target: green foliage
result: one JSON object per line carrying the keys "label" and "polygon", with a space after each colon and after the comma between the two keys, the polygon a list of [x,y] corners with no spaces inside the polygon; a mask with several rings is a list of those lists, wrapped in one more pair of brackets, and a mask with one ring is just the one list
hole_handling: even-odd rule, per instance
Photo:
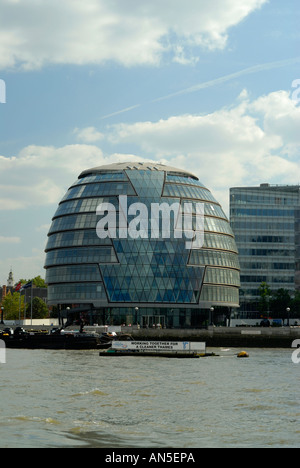
{"label": "green foliage", "polygon": [[[4,318],[7,320],[18,320],[19,318],[20,304],[20,293],[16,292],[12,294],[9,292],[2,302],[2,306],[4,307]],[[25,297],[21,296],[21,318],[23,318],[24,312],[24,298]]]}
{"label": "green foliage", "polygon": [[299,316],[300,318],[300,291],[296,291],[295,294],[295,296],[291,303],[291,307],[293,315],[298,318]]}
{"label": "green foliage", "polygon": [[[44,301],[40,298],[38,297],[34,297],[32,303],[32,318],[35,319],[39,319],[48,318],[49,314],[48,308]],[[31,317],[31,303],[28,303],[26,307],[26,317],[29,318]]]}
{"label": "green foliage", "polygon": [[271,291],[269,286],[267,283],[263,282],[260,286],[259,291],[260,295],[259,308],[260,312],[264,314],[269,312],[270,304]]}
{"label": "green foliage", "polygon": [[33,283],[36,287],[41,288],[46,288],[47,286],[44,279],[42,279],[40,275],[33,278]]}
{"label": "green foliage", "polygon": [[291,308],[292,303],[292,299],[290,294],[288,290],[281,288],[273,293],[270,303],[271,310],[272,312],[272,316],[275,318],[283,318],[287,316],[287,308]]}
{"label": "green foliage", "polygon": [[17,285],[20,281],[23,285],[31,281],[33,281],[33,283],[36,287],[41,288],[47,288],[47,286],[44,279],[39,275],[34,278],[30,279],[20,279],[17,283]]}
{"label": "green foliage", "polygon": [[[289,291],[283,288],[277,290],[272,292],[269,287],[267,283],[262,283],[259,289],[260,293],[259,310],[262,314],[270,314],[274,318],[279,318],[284,319],[288,317],[293,318],[300,318],[300,291],[296,291],[293,297]],[[290,310],[289,314],[287,311],[288,307]]]}

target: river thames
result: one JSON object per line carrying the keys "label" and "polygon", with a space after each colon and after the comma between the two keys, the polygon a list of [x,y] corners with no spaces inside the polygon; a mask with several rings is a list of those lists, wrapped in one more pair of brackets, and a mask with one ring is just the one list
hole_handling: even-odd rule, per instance
{"label": "river thames", "polygon": [[300,366],[292,362],[292,349],[249,349],[250,359],[238,359],[233,355],[242,349],[207,349],[223,356],[188,360],[149,358],[101,358],[98,351],[7,350],[6,364],[0,364],[0,448],[96,447],[103,448],[253,448],[260,447],[267,448],[300,447],[300,405],[298,393]]}

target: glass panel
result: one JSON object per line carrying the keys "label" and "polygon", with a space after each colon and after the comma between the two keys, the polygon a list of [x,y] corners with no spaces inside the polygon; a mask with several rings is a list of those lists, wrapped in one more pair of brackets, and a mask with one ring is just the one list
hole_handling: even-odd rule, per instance
{"label": "glass panel", "polygon": [[71,282],[82,281],[101,281],[100,271],[98,265],[76,265],[72,266],[65,266],[48,268],[46,271],[46,284],[57,283]]}
{"label": "glass panel", "polygon": [[235,241],[233,237],[226,235],[210,233],[206,232],[204,238],[204,247],[211,248],[213,248],[223,250],[229,250],[237,253],[237,249]]}
{"label": "glass panel", "polygon": [[52,223],[49,233],[53,233],[59,231],[73,230],[79,229],[94,228],[96,232],[96,227],[99,217],[94,212],[90,214],[80,215],[70,215],[60,218],[55,219]]}
{"label": "glass panel", "polygon": [[240,285],[240,276],[239,271],[227,269],[215,268],[207,268],[204,280],[204,283],[221,284],[231,285],[239,287]]}
{"label": "glass panel", "polygon": [[45,266],[68,264],[93,263],[105,263],[118,262],[113,249],[108,247],[99,247],[97,248],[74,248],[54,250],[47,253]]}
{"label": "glass panel", "polygon": [[[126,171],[127,175],[135,189],[139,197],[140,197],[150,198],[154,199],[155,198],[161,197],[164,181],[164,172],[158,172],[139,170],[138,171],[130,170],[131,171]],[[140,203],[142,200],[139,198]]]}
{"label": "glass panel", "polygon": [[189,265],[205,265],[220,266],[224,266],[230,268],[239,269],[239,262],[238,255],[230,252],[219,251],[200,249],[198,250],[192,250],[190,256]]}
{"label": "glass panel", "polygon": [[219,303],[238,305],[239,303],[239,289],[227,286],[220,286],[204,285],[201,292],[200,301],[204,301],[209,302],[216,305]]}
{"label": "glass panel", "polygon": [[71,284],[53,285],[48,286],[48,300],[52,302],[57,301],[68,301],[71,303],[76,303],[77,300],[83,300],[87,302],[93,302],[93,300],[105,300],[106,296],[104,288],[98,283],[75,283]]}
{"label": "glass panel", "polygon": [[49,236],[46,248],[46,251],[52,249],[60,247],[65,247],[88,246],[101,246],[113,245],[111,239],[101,239],[97,236],[96,229],[91,229],[87,230],[69,231],[60,233],[56,233]]}
{"label": "glass panel", "polygon": [[211,218],[209,217],[205,217],[205,230],[209,232],[218,232],[231,235],[233,238],[233,232],[230,226],[229,222],[222,219]]}
{"label": "glass panel", "polygon": [[164,190],[163,197],[171,196],[172,197],[178,197],[198,200],[205,201],[211,201],[217,204],[217,202],[209,190],[199,187],[185,185],[171,184],[166,183]]}
{"label": "glass panel", "polygon": [[93,212],[95,213],[98,206],[103,203],[109,203],[113,204],[117,209],[118,205],[118,197],[102,197],[100,198],[91,198],[71,200],[60,204],[53,218],[64,215],[69,214],[87,212]]}
{"label": "glass panel", "polygon": [[63,199],[62,201],[78,198],[94,197],[101,196],[109,196],[116,195],[114,196],[125,195],[135,195],[132,186],[126,182],[122,183],[112,182],[111,183],[93,184],[83,185],[71,188]]}
{"label": "glass panel", "polygon": [[104,173],[87,176],[83,178],[78,179],[72,186],[72,187],[84,184],[94,183],[106,181],[114,181],[119,180],[117,181],[127,180],[126,176],[123,171],[119,173]]}

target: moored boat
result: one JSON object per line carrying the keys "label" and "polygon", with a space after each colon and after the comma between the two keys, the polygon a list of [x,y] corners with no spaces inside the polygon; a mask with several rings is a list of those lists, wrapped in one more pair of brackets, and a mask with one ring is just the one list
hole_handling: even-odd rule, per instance
{"label": "moored boat", "polygon": [[104,333],[100,336],[98,348],[103,350],[107,350],[111,348],[112,348],[112,344],[116,341],[126,341],[126,342],[130,341],[130,342],[134,341],[133,337],[131,335],[122,333],[120,335],[114,332],[112,333]]}
{"label": "moored boat", "polygon": [[97,349],[99,342],[99,337],[94,334],[90,334],[75,330],[51,330],[50,332],[42,330],[38,331],[27,331],[18,326],[15,330],[11,329],[4,329],[0,335],[0,339],[4,341],[6,348],[23,349],[71,349],[75,350],[86,349]]}

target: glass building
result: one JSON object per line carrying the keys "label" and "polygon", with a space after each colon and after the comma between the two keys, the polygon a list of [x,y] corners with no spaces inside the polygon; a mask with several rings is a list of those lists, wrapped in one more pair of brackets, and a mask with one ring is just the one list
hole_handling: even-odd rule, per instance
{"label": "glass building", "polygon": [[299,207],[296,208],[295,213],[295,242],[296,262],[296,267],[295,282],[296,290],[300,292],[300,194],[299,197]]}
{"label": "glass building", "polygon": [[259,288],[262,282],[267,282],[272,292],[282,288],[287,290],[292,294],[300,288],[299,277],[299,227],[300,197],[300,186],[274,186],[267,184],[263,184],[259,187],[232,188],[230,192],[230,216],[231,226],[235,235],[236,241],[238,247],[241,271],[241,312],[257,311],[259,297]]}
{"label": "glass building", "polygon": [[[89,323],[136,324],[150,327],[156,324],[169,327],[199,327],[207,320],[210,308],[225,314],[239,306],[240,275],[237,249],[233,233],[228,220],[221,207],[210,192],[194,175],[182,170],[158,164],[144,163],[119,163],[85,170],[70,188],[60,203],[52,221],[46,248],[46,281],[48,285],[48,304],[57,305],[63,310],[70,306],[73,313],[80,313]],[[190,237],[197,232],[197,208],[200,204],[204,210],[202,220],[204,232],[204,245],[187,242],[188,230],[181,237],[177,234],[184,226],[185,218],[177,216],[189,207]],[[169,225],[166,230],[153,236],[153,224],[162,227],[162,211],[153,219],[152,204],[170,207],[175,203],[182,211],[169,211]],[[99,237],[99,221],[103,226],[105,220],[116,220],[116,229],[111,229],[109,221]],[[139,222],[130,213],[136,203],[143,204],[144,210],[137,211]],[[127,235],[132,222],[136,227],[136,236]],[[125,216],[121,200],[126,200],[128,211]]]}

